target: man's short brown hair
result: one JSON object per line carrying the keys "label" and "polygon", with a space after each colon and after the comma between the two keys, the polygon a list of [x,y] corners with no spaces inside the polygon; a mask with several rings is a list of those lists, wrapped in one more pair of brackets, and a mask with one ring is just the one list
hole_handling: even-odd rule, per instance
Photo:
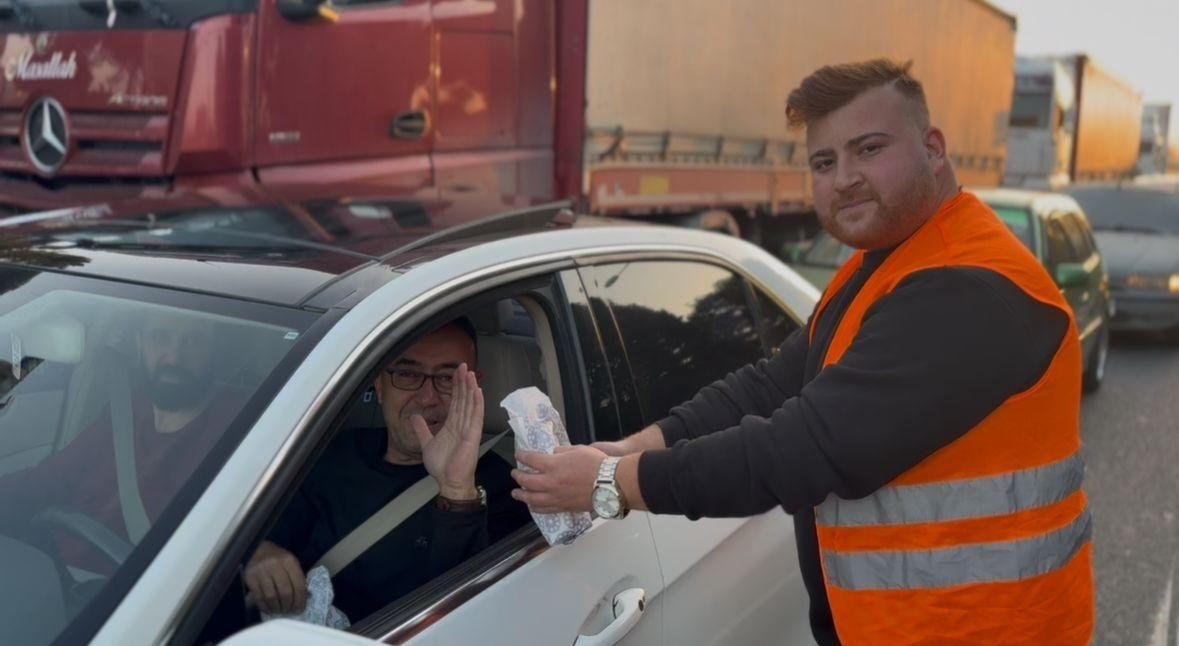
{"label": "man's short brown hair", "polygon": [[807,77],[789,95],[786,107],[787,122],[791,128],[800,128],[817,120],[846,105],[867,90],[890,84],[914,103],[916,117],[923,128],[929,125],[928,109],[922,84],[909,74],[912,62],[898,63],[888,59],[880,58],[862,62],[823,66]]}

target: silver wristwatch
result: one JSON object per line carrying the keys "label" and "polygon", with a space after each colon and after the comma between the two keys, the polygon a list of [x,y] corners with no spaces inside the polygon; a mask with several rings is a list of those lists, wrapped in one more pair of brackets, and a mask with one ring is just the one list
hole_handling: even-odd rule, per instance
{"label": "silver wristwatch", "polygon": [[602,518],[611,519],[623,519],[629,511],[624,498],[617,484],[615,474],[620,458],[616,457],[607,457],[601,463],[592,493],[592,505],[594,513]]}

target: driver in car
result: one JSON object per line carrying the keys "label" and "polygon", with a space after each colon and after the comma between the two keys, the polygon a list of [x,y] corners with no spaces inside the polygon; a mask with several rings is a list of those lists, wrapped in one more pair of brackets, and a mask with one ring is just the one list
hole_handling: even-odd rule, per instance
{"label": "driver in car", "polygon": [[[140,352],[139,370],[127,376],[125,392],[109,385],[116,379],[113,366],[98,378],[106,401],[95,422],[80,432],[71,442],[30,469],[0,476],[0,528],[27,527],[32,518],[55,508],[89,517],[121,539],[135,545],[189,477],[241,407],[242,398],[215,386],[214,369],[218,355],[216,323],[195,316],[153,309],[144,315],[137,339]],[[99,574],[111,574],[119,558],[102,550],[75,532],[55,532],[55,543],[65,563]],[[126,476],[120,483],[120,467]]]}
{"label": "driver in car", "polygon": [[353,620],[364,617],[436,577],[523,525],[530,517],[526,507],[509,496],[513,486],[509,464],[493,452],[480,456],[484,403],[473,367],[476,362],[476,333],[471,323],[463,317],[432,331],[382,369],[372,384],[384,416],[385,427],[345,429],[328,446],[271,532],[248,561],[242,576],[251,596],[261,611],[278,614],[302,612],[307,600],[306,573],[342,539],[416,483],[430,477],[438,487],[437,496],[419,508],[332,575],[334,605]]}

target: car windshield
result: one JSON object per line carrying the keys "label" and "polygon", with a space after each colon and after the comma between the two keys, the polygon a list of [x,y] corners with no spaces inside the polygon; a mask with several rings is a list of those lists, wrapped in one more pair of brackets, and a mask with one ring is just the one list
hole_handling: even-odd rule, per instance
{"label": "car windshield", "polygon": [[1001,220],[1016,236],[1027,247],[1035,253],[1032,235],[1030,213],[1023,208],[992,204],[991,207]]}
{"label": "car windshield", "polygon": [[214,208],[202,207],[114,218],[102,206],[85,209],[66,209],[17,217],[3,222],[4,227],[20,226],[29,239],[46,244],[60,245],[67,242],[83,247],[100,248],[176,250],[188,249],[217,250],[226,253],[239,253],[251,250],[270,253],[296,250],[315,240],[299,220],[284,208],[276,206]]}
{"label": "car windshield", "polygon": [[1066,192],[1080,203],[1094,231],[1116,231],[1171,235],[1179,235],[1179,193],[1161,189],[1101,187],[1078,187]]}
{"label": "car windshield", "polygon": [[15,643],[49,643],[93,605],[112,606],[171,533],[237,439],[275,387],[269,377],[292,350],[310,321],[302,312],[54,273],[0,266],[0,573],[1,635]]}
{"label": "car windshield", "polygon": [[[110,27],[127,28],[179,29],[186,28],[198,20],[212,16],[253,11],[257,6],[257,0],[153,0],[149,3],[128,3],[121,0],[114,4],[117,18]],[[27,30],[31,26],[39,30],[92,29],[98,27],[106,27],[110,5],[106,1],[70,0],[20,0],[20,2],[5,2],[6,6],[17,5],[16,9],[0,13],[0,32]]]}

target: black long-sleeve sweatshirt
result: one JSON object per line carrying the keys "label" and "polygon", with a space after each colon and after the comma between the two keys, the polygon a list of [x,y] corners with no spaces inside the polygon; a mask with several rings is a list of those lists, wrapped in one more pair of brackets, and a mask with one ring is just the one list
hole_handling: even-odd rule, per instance
{"label": "black long-sleeve sweatshirt", "polygon": [[[801,571],[811,599],[810,622],[819,644],[838,644],[821,572],[813,509],[831,494],[847,499],[864,498],[973,427],[1008,398],[1029,388],[1043,375],[1069,326],[1066,313],[1035,300],[997,272],[975,267],[945,267],[913,273],[869,309],[855,338],[839,362],[822,369],[822,362],[838,320],[889,250],[867,253],[863,264],[818,318],[789,337],[775,357],[742,368],[709,385],[658,423],[669,449],[643,453],[638,467],[642,498],[653,513],[681,514],[691,518],[748,516],[779,506],[793,516]],[[807,328],[814,327],[813,343],[808,341]]]}

